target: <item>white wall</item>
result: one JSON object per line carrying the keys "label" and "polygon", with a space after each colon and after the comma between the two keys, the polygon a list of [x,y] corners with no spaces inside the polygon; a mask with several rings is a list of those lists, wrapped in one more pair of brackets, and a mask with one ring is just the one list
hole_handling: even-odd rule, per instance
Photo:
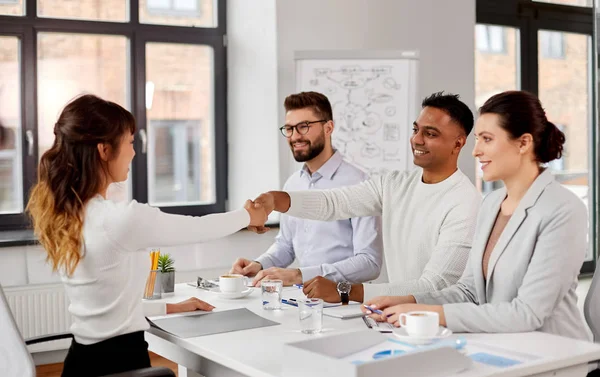
{"label": "white wall", "polygon": [[[436,91],[444,90],[460,94],[462,99],[474,110],[474,54],[475,0],[301,0],[277,0],[277,35],[279,104],[289,94],[295,92],[295,76],[294,51],[303,50],[418,50],[420,55],[418,89],[419,99]],[[298,168],[289,151],[289,147],[281,139],[280,144],[280,176],[285,177]],[[474,160],[471,156],[472,140],[463,151],[459,164],[462,170],[473,180],[475,175]],[[279,122],[284,120],[284,112],[280,111]]]}
{"label": "white wall", "polygon": [[275,0],[227,0],[228,66],[228,95],[229,201],[229,209],[239,208],[248,198],[254,198],[262,192],[280,188],[279,165],[279,154],[277,148],[264,146],[277,146],[279,134],[277,129],[279,104],[277,96],[277,72]]}

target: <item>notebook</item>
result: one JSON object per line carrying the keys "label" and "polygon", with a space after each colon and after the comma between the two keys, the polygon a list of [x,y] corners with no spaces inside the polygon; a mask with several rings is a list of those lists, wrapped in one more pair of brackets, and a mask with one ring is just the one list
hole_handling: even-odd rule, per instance
{"label": "notebook", "polygon": [[181,338],[188,338],[249,329],[278,325],[279,323],[268,320],[256,314],[245,308],[231,310],[197,313],[199,314],[179,316],[174,315],[150,318],[148,319],[151,325]]}
{"label": "notebook", "polygon": [[328,307],[324,308],[323,313],[325,315],[336,318],[344,319],[359,318],[367,315],[361,311],[361,306],[357,303],[351,303],[348,305],[341,305],[333,307]]}

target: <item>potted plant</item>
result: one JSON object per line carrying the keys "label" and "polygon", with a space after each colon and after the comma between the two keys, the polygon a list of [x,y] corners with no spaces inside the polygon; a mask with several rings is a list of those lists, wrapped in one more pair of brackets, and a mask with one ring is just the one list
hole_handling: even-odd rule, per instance
{"label": "potted plant", "polygon": [[160,254],[158,262],[158,268],[160,275],[160,280],[162,288],[161,292],[164,294],[174,293],[175,275],[174,261],[168,253],[166,254]]}

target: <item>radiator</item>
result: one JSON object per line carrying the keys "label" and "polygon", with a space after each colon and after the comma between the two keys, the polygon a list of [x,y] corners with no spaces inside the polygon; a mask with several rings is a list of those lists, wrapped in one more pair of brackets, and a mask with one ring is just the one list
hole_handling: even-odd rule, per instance
{"label": "radiator", "polygon": [[[67,310],[68,304],[68,300],[65,294],[62,284],[54,284],[50,285],[34,285],[15,287],[6,287],[4,290],[8,303],[18,327],[25,339],[33,337],[69,331],[68,330],[72,322],[71,317]],[[61,349],[68,346],[70,341],[65,342],[53,342],[47,346],[41,345],[34,348],[37,350]]]}

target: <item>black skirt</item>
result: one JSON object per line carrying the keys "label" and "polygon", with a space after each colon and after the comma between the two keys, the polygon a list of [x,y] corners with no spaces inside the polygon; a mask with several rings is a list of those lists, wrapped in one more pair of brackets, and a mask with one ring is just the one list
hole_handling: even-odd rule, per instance
{"label": "black skirt", "polygon": [[82,345],[73,340],[64,363],[64,368],[62,373],[62,377],[93,377],[150,367],[151,366],[148,351],[148,343],[144,340],[144,331],[140,331],[132,333],[126,334],[111,338],[101,342],[89,345]]}

